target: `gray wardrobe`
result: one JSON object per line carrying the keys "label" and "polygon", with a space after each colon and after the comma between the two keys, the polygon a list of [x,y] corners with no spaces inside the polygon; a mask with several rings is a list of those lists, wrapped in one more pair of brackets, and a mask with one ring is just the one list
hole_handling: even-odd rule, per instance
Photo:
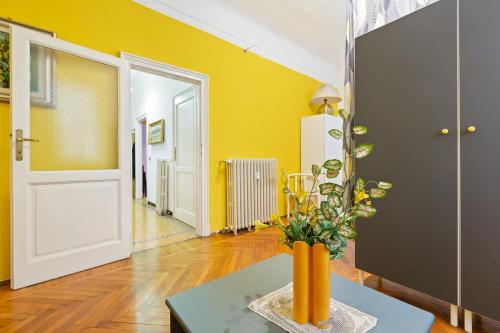
{"label": "gray wardrobe", "polygon": [[436,3],[364,35],[356,39],[355,123],[369,126],[369,133],[357,140],[374,143],[374,152],[367,158],[356,162],[355,173],[365,179],[388,180],[395,185],[386,198],[377,202],[378,214],[373,219],[360,221],[357,225],[359,234],[356,244],[356,267],[460,306],[465,309],[500,321],[500,18],[500,0],[441,0]]}

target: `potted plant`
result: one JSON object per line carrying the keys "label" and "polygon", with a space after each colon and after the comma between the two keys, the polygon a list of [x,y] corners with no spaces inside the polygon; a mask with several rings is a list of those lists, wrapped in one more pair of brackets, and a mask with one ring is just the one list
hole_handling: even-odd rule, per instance
{"label": "potted plant", "polygon": [[[338,259],[344,255],[343,251],[348,241],[356,238],[355,220],[359,218],[369,218],[375,215],[377,211],[373,204],[373,199],[380,199],[385,197],[392,184],[388,182],[376,181],[366,181],[358,175],[354,184],[354,176],[350,167],[352,159],[366,158],[373,151],[373,143],[362,143],[353,148],[351,140],[352,135],[362,135],[367,133],[367,127],[359,125],[352,127],[351,134],[344,134],[349,116],[341,109],[340,114],[344,120],[344,131],[335,128],[329,131],[332,139],[343,140],[346,164],[337,159],[326,160],[321,166],[315,164],[311,168],[313,179],[313,185],[310,192],[296,193],[296,203],[288,224],[278,223],[284,235],[280,240],[294,251],[294,293],[292,318],[299,323],[306,323],[310,320],[316,326],[321,327],[329,318],[330,287],[329,280],[330,268],[329,263],[330,259]],[[343,168],[344,178],[343,185],[334,184],[328,179],[336,178]],[[323,197],[318,207],[312,199],[313,193],[319,193]],[[285,172],[283,174],[284,192],[289,194],[290,190]],[[327,180],[321,182],[322,177]]]}

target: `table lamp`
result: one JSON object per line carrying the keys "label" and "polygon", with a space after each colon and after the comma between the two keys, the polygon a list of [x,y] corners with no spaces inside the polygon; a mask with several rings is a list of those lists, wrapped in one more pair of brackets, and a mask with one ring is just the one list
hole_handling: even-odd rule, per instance
{"label": "table lamp", "polygon": [[322,85],[316,93],[311,100],[311,104],[319,105],[317,111],[318,115],[323,113],[333,115],[339,115],[332,105],[338,103],[342,100],[337,89],[332,85],[327,83]]}

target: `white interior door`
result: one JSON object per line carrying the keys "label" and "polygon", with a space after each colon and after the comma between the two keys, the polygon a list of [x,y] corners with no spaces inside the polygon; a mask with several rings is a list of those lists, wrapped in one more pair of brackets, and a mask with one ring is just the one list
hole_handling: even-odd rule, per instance
{"label": "white interior door", "polygon": [[[128,96],[128,64],[125,60],[91,50],[13,25],[11,34],[12,68],[11,126],[12,130],[11,224],[12,288],[16,289],[128,257],[131,253],[130,238],[131,216],[131,141],[129,133]],[[29,137],[39,142],[28,141]]]}
{"label": "white interior door", "polygon": [[197,172],[196,168],[197,162],[197,142],[198,124],[197,119],[199,103],[198,94],[198,87],[196,86],[181,93],[174,98],[174,138],[175,156],[174,167],[174,217],[195,228],[196,228],[196,186]]}

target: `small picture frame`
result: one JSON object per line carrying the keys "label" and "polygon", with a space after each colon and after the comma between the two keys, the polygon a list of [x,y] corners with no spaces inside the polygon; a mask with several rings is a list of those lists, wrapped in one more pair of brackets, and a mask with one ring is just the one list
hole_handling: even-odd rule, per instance
{"label": "small picture frame", "polygon": [[10,36],[9,38],[10,31],[9,27],[0,23],[0,100],[8,101],[10,98]]}
{"label": "small picture frame", "polygon": [[164,127],[165,123],[164,119],[162,119],[155,122],[149,124],[148,137],[148,144],[154,144],[163,143],[164,141]]}

